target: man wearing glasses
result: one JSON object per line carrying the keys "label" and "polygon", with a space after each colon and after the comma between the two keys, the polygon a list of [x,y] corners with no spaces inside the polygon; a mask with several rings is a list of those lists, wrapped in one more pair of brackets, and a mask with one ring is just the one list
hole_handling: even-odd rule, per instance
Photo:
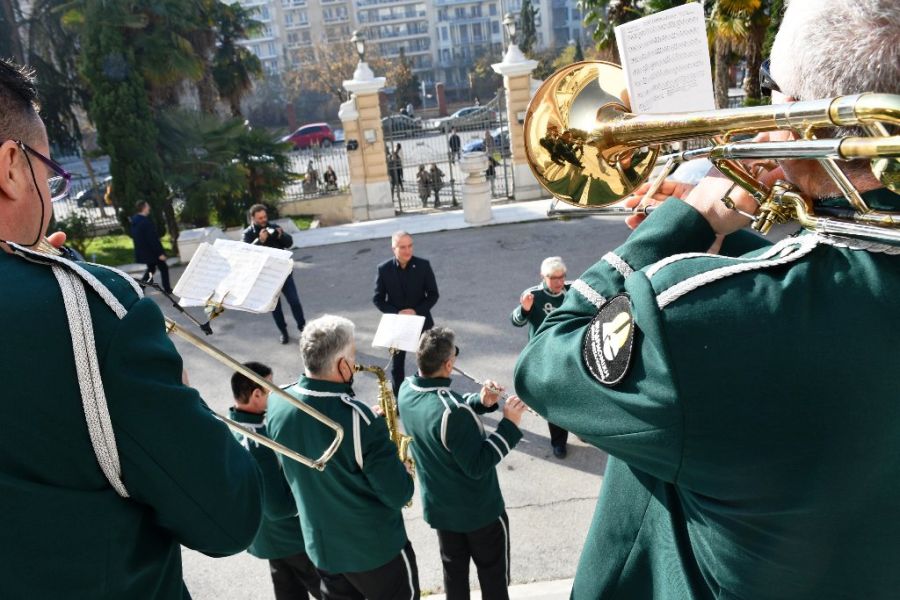
{"label": "man wearing glasses", "polygon": [[510,396],[503,406],[503,416],[494,432],[487,433],[478,415],[498,410],[498,385],[488,380],[478,393],[462,395],[450,389],[452,371],[459,352],[453,331],[442,326],[422,332],[417,351],[418,375],[405,380],[399,389],[398,408],[405,430],[414,440],[410,447],[416,464],[425,520],[438,534],[447,600],[469,600],[469,561],[476,564],[483,599],[488,600],[507,600],[510,567],[509,523],[496,472],[496,465],[509,454],[523,436],[518,427],[525,405],[516,395]]}
{"label": "man wearing glasses", "polygon": [[[561,257],[553,256],[544,259],[541,264],[540,272],[542,283],[524,290],[520,296],[519,305],[511,312],[510,319],[513,325],[517,327],[529,326],[528,333],[530,339],[534,336],[546,317],[554,310],[561,306],[570,285],[566,280],[567,269]],[[555,458],[564,459],[567,454],[568,431],[548,421],[551,446]]]}
{"label": "man wearing glasses", "polygon": [[[758,203],[730,180],[712,172],[695,185],[665,181],[653,197],[653,214],[628,218],[635,230],[625,243],[605,255],[575,281],[562,306],[549,315],[516,364],[515,388],[533,408],[609,454],[600,497],[572,589],[573,600],[691,599],[816,600],[895,598],[900,587],[900,519],[896,518],[900,488],[900,362],[895,345],[900,332],[900,251],[886,229],[871,240],[849,226],[845,236],[808,228],[773,243],[743,229],[758,215]],[[900,94],[900,4],[895,0],[790,0],[772,48],[769,76],[761,78],[777,104],[867,93]],[[780,178],[796,185],[810,209],[848,214],[852,206],[816,159],[790,158],[759,178],[765,186]],[[900,198],[873,175],[869,160],[836,161],[868,206],[899,214]],[[778,137],[812,134],[821,139],[846,138],[848,131],[803,130],[806,104],[776,110],[801,131],[782,131]],[[647,183],[623,202],[634,208],[650,187]]]}
{"label": "man wearing glasses", "polygon": [[[238,553],[252,541],[261,519],[261,478],[252,458],[207,408],[196,391],[183,384],[182,360],[166,335],[162,315],[154,302],[141,298],[140,288],[128,277],[101,266],[72,262],[51,254],[42,242],[51,213],[51,200],[65,194],[69,177],[50,157],[46,132],[37,112],[35,86],[29,74],[14,64],[0,60],[0,281],[1,340],[6,350],[0,372],[6,397],[24,399],[5,422],[0,442],[0,527],[6,540],[0,598],[189,598],[181,576],[181,544],[213,556]],[[65,237],[56,235],[50,241],[59,244]]]}

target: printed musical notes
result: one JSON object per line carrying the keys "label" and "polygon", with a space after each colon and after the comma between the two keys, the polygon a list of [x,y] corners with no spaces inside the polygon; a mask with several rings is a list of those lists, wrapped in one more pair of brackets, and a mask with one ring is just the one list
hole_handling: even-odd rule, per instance
{"label": "printed musical notes", "polygon": [[616,38],[631,101],[631,111],[638,114],[708,110],[715,108],[712,78],[703,9],[701,3],[693,2],[638,19],[616,27]]}

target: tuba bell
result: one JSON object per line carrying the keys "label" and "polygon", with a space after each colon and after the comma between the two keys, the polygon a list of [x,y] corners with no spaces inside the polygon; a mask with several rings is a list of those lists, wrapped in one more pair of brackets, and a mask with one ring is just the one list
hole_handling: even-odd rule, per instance
{"label": "tuba bell", "polygon": [[[613,207],[647,180],[658,163],[663,145],[705,138],[702,147],[670,155],[659,182],[677,162],[707,157],[719,170],[754,197],[760,208],[751,218],[753,228],[766,234],[774,224],[795,220],[805,228],[826,233],[896,243],[900,242],[900,213],[871,209],[839,168],[836,161],[863,159],[871,161],[873,173],[889,189],[900,194],[900,137],[889,132],[900,124],[900,95],[870,93],[777,105],[679,113],[639,115],[631,113],[624,73],[617,65],[600,61],[584,61],[567,66],[552,74],[540,87],[528,106],[524,123],[524,142],[528,163],[539,184],[560,201],[596,212],[623,213],[623,207]],[[817,214],[810,200],[785,181],[769,187],[756,179],[740,160],[814,159],[819,161],[854,208],[849,214]],[[773,130],[792,130],[800,136],[794,141],[754,143],[735,139]],[[838,127],[858,127],[865,135],[817,139],[815,134]]]}

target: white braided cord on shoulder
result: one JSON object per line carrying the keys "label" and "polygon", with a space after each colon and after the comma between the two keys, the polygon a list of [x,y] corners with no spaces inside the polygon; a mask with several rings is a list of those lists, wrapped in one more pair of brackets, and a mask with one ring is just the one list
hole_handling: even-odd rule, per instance
{"label": "white braided cord on shoulder", "polygon": [[601,294],[594,289],[582,279],[578,279],[571,285],[571,289],[576,291],[592,304],[598,308],[602,307],[605,304],[606,300]]}
{"label": "white braided cord on shoulder", "polygon": [[52,270],[60,286],[70,330],[77,374],[85,417],[91,442],[100,467],[109,483],[121,497],[126,499],[129,495],[121,480],[121,467],[114,434],[106,400],[96,349],[91,316],[83,283],[78,275],[62,265],[54,264]]}
{"label": "white braided cord on shoulder", "polygon": [[900,246],[881,243],[873,241],[852,238],[827,234],[817,233],[816,236],[821,243],[856,251],[863,251],[875,253],[881,253],[889,255],[900,255]]}
{"label": "white braided cord on shoulder", "polygon": [[601,259],[609,264],[618,271],[623,278],[626,279],[635,272],[630,265],[623,259],[613,252],[607,252]]}
{"label": "white braided cord on shoulder", "polygon": [[135,279],[123,271],[117,268],[96,263],[89,263],[93,265],[114,273],[124,278],[126,282],[128,282],[139,298],[143,298],[144,296],[143,288],[138,283]]}
{"label": "white braided cord on shoulder", "polygon": [[792,238],[788,240],[794,245],[786,244],[779,249],[780,254],[779,258],[766,260],[758,258],[752,260],[742,259],[732,259],[740,262],[708,271],[686,279],[676,284],[657,295],[657,305],[661,309],[682,296],[704,285],[736,274],[778,266],[795,261],[811,252],[817,246],[819,239],[815,236],[805,236],[800,238]]}
{"label": "white braided cord on shoulder", "polygon": [[748,261],[754,261],[765,260],[773,257],[784,251],[784,249],[797,243],[798,238],[785,238],[774,244],[763,253],[757,256],[748,258],[738,257],[725,257],[721,255],[699,252],[675,254],[658,261],[648,268],[646,272],[646,277],[651,278],[663,268],[674,263],[685,259],[706,257],[707,258],[727,258],[731,260]]}

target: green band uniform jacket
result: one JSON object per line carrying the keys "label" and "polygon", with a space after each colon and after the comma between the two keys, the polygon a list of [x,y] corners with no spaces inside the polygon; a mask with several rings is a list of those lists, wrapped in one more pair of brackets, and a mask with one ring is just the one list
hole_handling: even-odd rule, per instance
{"label": "green band uniform jacket", "polygon": [[[896,248],[805,232],[772,245],[745,231],[726,237],[722,255],[705,254],[715,236],[707,221],[687,203],[669,198],[619,248],[607,254],[575,282],[562,307],[550,315],[517,361],[515,386],[530,407],[611,455],[593,523],[583,552],[572,594],[575,599],[782,599],[893,598],[900,586],[900,522],[896,512],[900,486],[900,363],[895,346],[900,333],[900,260]],[[636,327],[630,368],[617,386],[602,385],[587,369],[582,353],[588,326],[609,298],[628,293]],[[898,198],[883,189],[863,195],[871,206]]]}
{"label": "green band uniform jacket", "polygon": [[513,325],[517,327],[529,326],[529,339],[533,337],[544,320],[552,311],[560,307],[571,284],[567,282],[562,292],[555,294],[549,291],[543,281],[541,284],[534,286],[523,291],[522,294],[531,293],[534,299],[531,311],[525,311],[519,303],[509,316]]}
{"label": "green band uniform jacket", "polygon": [[522,433],[514,423],[505,418],[501,419],[495,431],[487,433],[478,415],[496,410],[498,406],[484,407],[477,392],[463,396],[450,390],[450,378],[409,377],[402,383],[398,397],[398,408],[406,433],[413,437],[411,448],[416,464],[425,521],[434,529],[464,533],[475,531],[498,519],[505,508],[495,467],[521,439]]}
{"label": "green band uniform jacket", "polygon": [[[368,406],[356,399],[349,385],[302,377],[286,391],[340,424],[345,432],[341,445],[323,471],[316,471],[293,461],[284,460],[283,467],[297,502],[307,553],[316,567],[331,573],[367,571],[384,565],[397,556],[407,541],[401,509],[413,495],[413,481],[398,457],[396,447],[390,440],[384,419],[375,416]],[[269,397],[268,427],[273,439],[307,456],[318,457],[334,439],[333,431],[280,398]]]}
{"label": "green band uniform jacket", "polygon": [[[287,482],[278,457],[273,450],[240,433],[233,432],[236,438],[253,456],[260,468],[263,484],[263,518],[255,538],[247,550],[251,555],[264,559],[279,559],[306,552],[295,501],[290,487]],[[264,414],[252,413],[231,407],[229,417],[254,433],[268,437]]]}
{"label": "green band uniform jacket", "polygon": [[0,252],[0,314],[3,318],[0,339],[6,351],[0,371],[5,396],[12,414],[5,420],[0,441],[0,530],[3,536],[0,598],[124,599],[169,599],[190,597],[182,581],[181,545],[215,557],[245,550],[257,531],[261,513],[260,475],[254,461],[204,403],[196,391],[182,384],[182,360],[166,333],[161,312],[152,299],[141,299],[124,275],[87,263],[77,263],[115,297],[125,311],[121,319],[91,286],[85,285],[94,343],[127,498],[120,497],[103,475],[93,448],[86,423],[65,307],[59,285],[49,266]]}

